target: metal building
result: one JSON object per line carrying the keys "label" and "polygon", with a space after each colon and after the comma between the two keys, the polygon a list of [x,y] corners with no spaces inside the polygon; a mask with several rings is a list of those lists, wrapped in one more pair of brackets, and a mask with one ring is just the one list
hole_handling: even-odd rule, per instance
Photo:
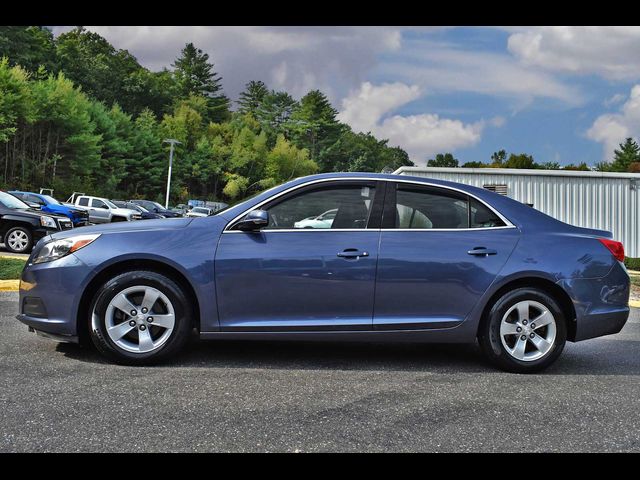
{"label": "metal building", "polygon": [[393,173],[404,175],[410,175],[458,182],[492,190],[527,204],[559,220],[578,226],[607,230],[613,233],[615,239],[623,242],[627,257],[640,257],[640,174],[584,171],[516,169],[415,167],[402,167]]}

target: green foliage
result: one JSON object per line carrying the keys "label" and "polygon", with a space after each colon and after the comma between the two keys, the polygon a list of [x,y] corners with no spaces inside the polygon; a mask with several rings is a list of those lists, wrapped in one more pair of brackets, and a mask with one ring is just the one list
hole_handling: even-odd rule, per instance
{"label": "green foliage", "polygon": [[126,50],[117,50],[99,35],[78,27],[54,39],[48,30],[37,27],[0,27],[0,50],[9,56],[0,61],[0,182],[4,187],[36,190],[41,187],[54,188],[57,198],[66,199],[72,191],[84,191],[112,198],[146,198],[164,201],[169,147],[163,140],[173,137],[182,143],[175,148],[170,199],[184,201],[189,198],[234,201],[290,179],[320,171],[389,171],[404,165],[413,165],[405,151],[369,134],[356,133],[337,120],[337,112],[322,92],[315,89],[297,101],[286,92],[269,91],[263,82],[250,81],[238,100],[239,110],[233,114],[208,55],[188,43],[174,62],[174,71],[149,72]]}
{"label": "green foliage", "polygon": [[450,153],[446,153],[444,154],[440,153],[435,156],[435,159],[429,159],[426,166],[433,167],[458,167],[459,161]]}
{"label": "green foliage", "polygon": [[627,269],[631,270],[640,271],[640,258],[626,257],[625,256],[624,263]]}
{"label": "green foliage", "polygon": [[43,27],[35,26],[0,26],[0,57],[5,57],[10,58],[10,66],[19,65],[29,72],[36,73],[40,66],[49,71],[54,71],[56,68],[56,57],[54,41],[51,31]]}
{"label": "green foliage", "polygon": [[222,93],[221,78],[213,69],[214,65],[208,61],[210,56],[197,48],[191,43],[187,43],[180,55],[173,64],[179,97],[186,98],[196,95],[205,98],[207,107],[205,118],[210,121],[217,122],[229,119],[229,99]]}
{"label": "green foliage", "polygon": [[637,142],[631,138],[627,138],[624,143],[619,144],[619,149],[614,150],[614,159],[610,166],[609,171],[618,172],[628,172],[631,164],[640,161],[640,148]]}
{"label": "green foliage", "polygon": [[507,160],[502,166],[505,168],[524,169],[531,169],[536,168],[536,164],[532,156],[523,153],[521,154],[513,154],[512,152]]}
{"label": "green foliage", "polygon": [[487,166],[487,165],[481,162],[477,161],[469,161],[471,162],[467,162],[462,165],[463,168],[482,168]]}
{"label": "green foliage", "polygon": [[242,114],[246,114],[249,113],[256,117],[258,109],[262,103],[263,100],[269,92],[264,82],[260,81],[251,81],[245,85],[245,90],[240,95],[238,102],[239,107],[238,111]]}

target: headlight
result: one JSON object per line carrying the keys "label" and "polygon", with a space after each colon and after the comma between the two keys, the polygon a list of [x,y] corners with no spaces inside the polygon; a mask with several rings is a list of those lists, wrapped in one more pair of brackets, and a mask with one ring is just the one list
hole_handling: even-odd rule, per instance
{"label": "headlight", "polygon": [[61,258],[82,248],[88,245],[97,239],[101,234],[89,234],[87,235],[79,235],[57,240],[52,240],[44,245],[32,262],[35,264],[47,262]]}
{"label": "headlight", "polygon": [[58,227],[55,221],[52,217],[46,216],[41,216],[40,218],[40,222],[42,227],[51,228],[57,229]]}

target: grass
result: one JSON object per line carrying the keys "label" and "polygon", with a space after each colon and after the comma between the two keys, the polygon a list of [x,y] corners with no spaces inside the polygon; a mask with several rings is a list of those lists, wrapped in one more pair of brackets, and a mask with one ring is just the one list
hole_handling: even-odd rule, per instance
{"label": "grass", "polygon": [[19,279],[23,268],[27,260],[16,258],[8,258],[0,258],[0,280],[8,280]]}

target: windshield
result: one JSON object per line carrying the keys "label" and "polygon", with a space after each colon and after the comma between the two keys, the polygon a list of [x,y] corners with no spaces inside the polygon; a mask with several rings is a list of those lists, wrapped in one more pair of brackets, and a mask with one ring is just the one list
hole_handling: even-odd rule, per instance
{"label": "windshield", "polygon": [[47,203],[57,205],[62,205],[61,202],[60,202],[54,198],[48,195],[41,195],[41,196]]}
{"label": "windshield", "polygon": [[5,208],[14,209],[29,209],[30,207],[25,203],[21,200],[14,196],[5,192],[0,192],[0,202]]}
{"label": "windshield", "polygon": [[207,214],[209,213],[209,209],[198,207],[194,207],[192,211],[198,213],[202,213]]}
{"label": "windshield", "polygon": [[104,202],[111,208],[119,208],[119,207],[115,205],[110,201],[106,199],[103,199]]}

